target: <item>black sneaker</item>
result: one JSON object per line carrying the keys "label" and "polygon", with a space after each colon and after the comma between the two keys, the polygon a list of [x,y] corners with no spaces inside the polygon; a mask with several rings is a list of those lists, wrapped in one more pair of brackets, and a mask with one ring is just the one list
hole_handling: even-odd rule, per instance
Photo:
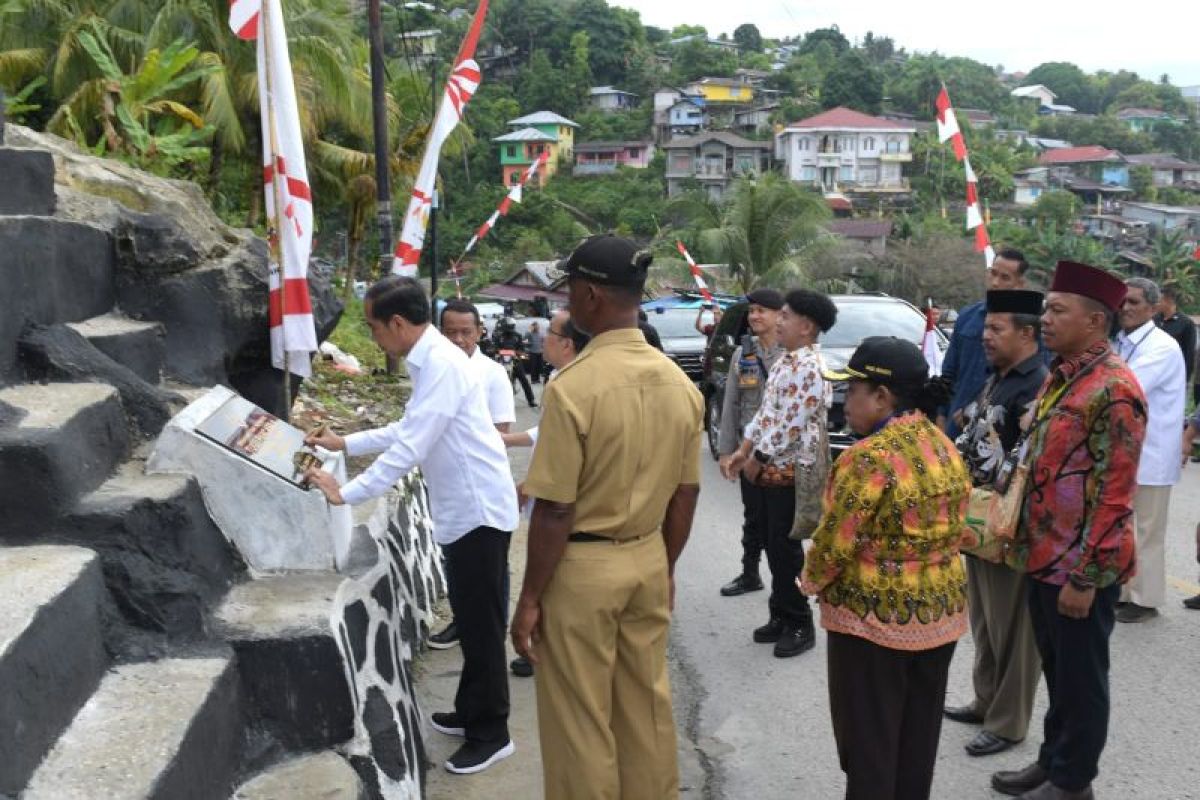
{"label": "black sneaker", "polygon": [[1200,594],[1190,598],[1188,598],[1182,601],[1185,607],[1192,610],[1200,610]]}
{"label": "black sneaker", "polygon": [[453,736],[465,736],[465,728],[455,712],[439,712],[431,714],[431,726],[437,731],[443,734]]}
{"label": "black sneaker", "polygon": [[737,577],[725,585],[720,590],[720,595],[728,597],[737,596],[754,591],[762,590],[764,586],[759,576],[755,574],[742,574]]}
{"label": "black sneaker", "polygon": [[440,650],[452,648],[458,644],[459,639],[456,622],[452,620],[443,630],[428,637],[427,642],[431,648]]}
{"label": "black sneaker", "polygon": [[761,643],[771,643],[778,642],[785,632],[785,626],[783,620],[777,617],[771,617],[768,623],[754,630],[753,635],[754,642]]}
{"label": "black sneaker", "polygon": [[467,742],[456,751],[445,764],[446,771],[456,774],[472,774],[477,773],[510,756],[515,752],[515,748],[510,738],[501,743]]}
{"label": "black sneaker", "polygon": [[525,678],[532,677],[534,673],[534,668],[532,663],[527,659],[523,657],[516,657],[510,664],[510,669],[514,676]]}
{"label": "black sneaker", "polygon": [[816,642],[815,631],[811,624],[793,628],[788,626],[776,643],[774,649],[774,656],[778,658],[787,658],[797,656],[813,648]]}

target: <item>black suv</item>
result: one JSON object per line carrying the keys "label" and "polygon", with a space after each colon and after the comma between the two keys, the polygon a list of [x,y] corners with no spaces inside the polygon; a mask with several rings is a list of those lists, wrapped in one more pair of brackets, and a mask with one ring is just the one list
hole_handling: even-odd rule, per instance
{"label": "black suv", "polygon": [[[926,325],[925,315],[913,305],[901,299],[881,294],[831,295],[838,309],[837,324],[820,338],[822,355],[829,368],[842,369],[861,340],[871,336],[890,335],[907,339],[921,346]],[[705,351],[702,378],[699,384],[706,401],[706,429],[710,448],[714,458],[718,457],[718,439],[725,383],[728,376],[731,356],[743,335],[749,333],[747,318],[748,305],[743,302],[727,308]],[[829,417],[829,434],[831,447],[835,456],[852,443],[853,437],[845,430],[844,407],[845,385],[835,385],[833,403]],[[937,331],[939,346],[944,352],[948,345],[948,339],[941,331]]]}

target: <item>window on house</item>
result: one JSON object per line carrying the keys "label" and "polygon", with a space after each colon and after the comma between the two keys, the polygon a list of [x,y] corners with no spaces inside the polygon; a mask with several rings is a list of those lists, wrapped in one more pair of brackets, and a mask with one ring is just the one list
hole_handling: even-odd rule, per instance
{"label": "window on house", "polygon": [[900,141],[893,139],[888,140],[886,145],[888,153],[900,153]]}
{"label": "window on house", "polygon": [[844,181],[852,181],[854,178],[854,168],[851,166],[842,166],[840,170],[840,175],[839,180]]}
{"label": "window on house", "polygon": [[508,145],[506,148],[506,153],[507,157],[512,158],[516,157],[516,149],[515,145]]}
{"label": "window on house", "polygon": [[800,179],[803,181],[816,181],[816,168],[811,166],[806,166],[801,168]]}
{"label": "window on house", "polygon": [[875,150],[875,140],[871,137],[867,137],[864,141],[864,150]]}

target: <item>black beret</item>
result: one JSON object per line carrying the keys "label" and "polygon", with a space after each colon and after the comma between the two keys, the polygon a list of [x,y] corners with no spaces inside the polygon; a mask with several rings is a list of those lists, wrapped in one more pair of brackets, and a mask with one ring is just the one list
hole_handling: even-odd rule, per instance
{"label": "black beret", "polygon": [[777,311],[781,309],[785,302],[784,296],[777,290],[769,288],[760,288],[749,292],[746,296],[747,302]]}

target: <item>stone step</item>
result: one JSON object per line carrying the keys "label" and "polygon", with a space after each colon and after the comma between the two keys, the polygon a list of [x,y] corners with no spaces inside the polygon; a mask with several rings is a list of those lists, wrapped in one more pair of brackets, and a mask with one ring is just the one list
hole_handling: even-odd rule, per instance
{"label": "stone step", "polygon": [[5,189],[0,194],[0,215],[24,215],[51,216],[55,213],[56,203],[54,179],[55,169],[52,155],[48,151],[0,146],[0,179]]}
{"label": "stone step", "polygon": [[342,577],[333,573],[293,573],[269,576],[233,587],[215,614],[213,632],[231,644],[238,658],[240,674],[251,715],[250,726],[261,729],[290,750],[313,750],[327,748],[352,738],[354,711],[343,662],[330,625],[331,612]]}
{"label": "stone step", "polygon": [[174,659],[122,666],[109,673],[37,770],[21,800],[205,800],[229,796],[238,765],[242,728],[239,714],[236,671],[229,657]]}
{"label": "stone step", "polygon": [[0,796],[15,795],[22,789],[48,750],[98,684],[108,662],[103,646],[99,610],[105,594],[97,554],[83,548],[63,546],[0,548],[0,688],[0,784]]}
{"label": "stone step", "polygon": [[241,558],[209,517],[198,485],[193,478],[181,475],[143,475],[140,462],[132,462],[93,492],[82,498],[60,527],[60,537],[95,549],[100,553],[108,587],[124,616],[139,627],[178,638],[201,634],[206,611],[221,599],[232,583],[245,573]]}
{"label": "stone step", "polygon": [[47,523],[72,507],[76,499],[101,485],[130,451],[130,436],[125,413],[115,387],[91,383],[26,384],[0,390],[0,416],[8,418],[0,423],[0,509],[0,541],[33,541],[44,534]]}
{"label": "stone step", "polygon": [[239,787],[230,800],[367,800],[366,790],[359,776],[343,757],[334,752],[326,751],[290,759],[265,770]]}
{"label": "stone step", "polygon": [[80,334],[99,350],[118,363],[127,367],[148,383],[155,385],[160,384],[165,360],[165,326],[159,322],[145,322],[131,319],[116,312],[112,312],[79,322],[68,323],[68,326]]}

